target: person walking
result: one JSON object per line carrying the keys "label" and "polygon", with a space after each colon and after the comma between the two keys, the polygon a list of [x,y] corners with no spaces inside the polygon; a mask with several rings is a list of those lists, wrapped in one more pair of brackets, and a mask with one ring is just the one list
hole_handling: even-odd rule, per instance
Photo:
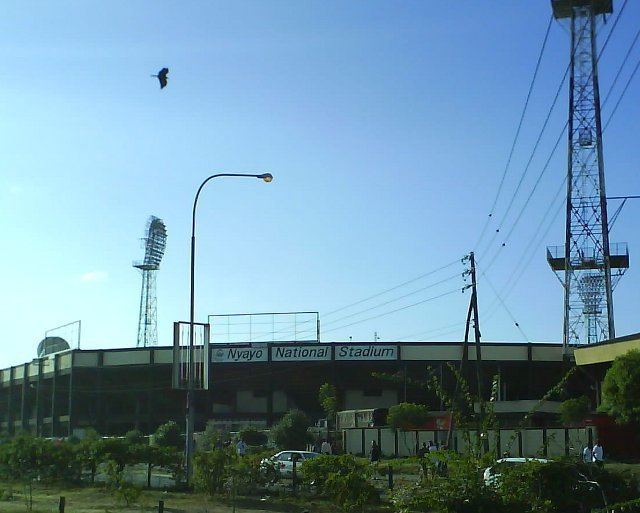
{"label": "person walking", "polygon": [[586,463],[592,463],[593,461],[593,448],[591,444],[589,443],[583,450],[583,462]]}
{"label": "person walking", "polygon": [[322,442],[320,450],[321,454],[327,455],[331,455],[332,453],[332,448],[330,443],[325,439]]}
{"label": "person walking", "polygon": [[370,463],[376,466],[380,458],[380,449],[376,441],[372,441],[371,443],[370,454]]}
{"label": "person walking", "polygon": [[598,439],[593,447],[592,452],[592,457],[593,461],[599,468],[603,468],[604,458],[603,447]]}

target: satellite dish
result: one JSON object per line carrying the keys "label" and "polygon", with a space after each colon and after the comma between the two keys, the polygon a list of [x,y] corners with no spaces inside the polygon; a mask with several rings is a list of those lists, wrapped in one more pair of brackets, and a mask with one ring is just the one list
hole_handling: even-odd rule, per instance
{"label": "satellite dish", "polygon": [[38,344],[37,349],[37,354],[39,358],[41,358],[47,355],[70,349],[70,347],[67,341],[60,337],[54,336],[49,336],[51,337],[46,337]]}

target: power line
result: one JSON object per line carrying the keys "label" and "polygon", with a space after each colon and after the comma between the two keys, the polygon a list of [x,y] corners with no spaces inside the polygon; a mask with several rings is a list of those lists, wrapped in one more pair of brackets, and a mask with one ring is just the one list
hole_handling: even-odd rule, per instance
{"label": "power line", "polygon": [[510,166],[515,149],[521,130],[530,99],[540,66],[552,24],[553,19],[553,15],[551,15],[547,26],[534,71],[528,90],[520,117],[504,170],[495,196],[483,228],[476,244],[476,247],[483,238],[492,217],[503,187],[508,170]]}
{"label": "power line", "polygon": [[324,324],[326,325],[330,325],[335,323],[367,312],[373,310],[416,294],[422,292],[426,290],[460,277],[460,273],[455,273],[455,274],[424,287],[419,289],[403,295],[365,309],[339,318]]}
{"label": "power line", "polygon": [[440,294],[415,303],[411,304],[386,312],[344,325],[328,330],[322,332],[327,333],[348,327],[385,316],[420,305],[446,296],[460,291],[459,287]]}

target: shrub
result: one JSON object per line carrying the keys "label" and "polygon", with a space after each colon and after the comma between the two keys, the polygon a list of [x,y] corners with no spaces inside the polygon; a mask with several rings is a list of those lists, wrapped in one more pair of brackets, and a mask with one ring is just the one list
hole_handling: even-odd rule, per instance
{"label": "shrub", "polygon": [[268,439],[267,435],[254,427],[249,426],[242,429],[239,433],[240,438],[243,439],[246,444],[252,446],[256,446],[265,445]]}
{"label": "shrub", "polygon": [[146,443],[145,438],[141,431],[135,429],[127,432],[125,436],[126,442],[130,445],[142,445]]}
{"label": "shrub", "polygon": [[154,434],[155,444],[160,446],[181,448],[184,443],[180,428],[175,421],[168,421],[168,422],[159,426]]}
{"label": "shrub", "polygon": [[332,456],[324,455],[305,461],[304,466],[303,478],[304,482],[317,487],[319,493],[325,495],[347,512],[364,510],[365,506],[377,502],[379,498],[378,493],[370,481],[371,469],[367,464],[357,460],[351,455]]}
{"label": "shrub", "polygon": [[426,406],[412,403],[400,403],[400,404],[392,406],[389,410],[387,421],[392,428],[399,429],[409,429],[419,427],[425,424],[428,418],[428,409]]}
{"label": "shrub", "polygon": [[196,490],[211,495],[223,492],[225,483],[230,475],[229,468],[234,459],[232,450],[227,448],[210,451],[196,453],[194,457],[193,482]]}
{"label": "shrub", "polygon": [[274,442],[279,448],[289,450],[303,450],[311,439],[308,429],[311,423],[308,417],[301,410],[291,410],[283,416],[281,420],[272,427],[271,434]]}
{"label": "shrub", "polygon": [[640,350],[632,350],[621,356],[617,357],[606,373],[602,388],[602,401],[599,410],[609,414],[616,418],[620,423],[633,422],[640,422]]}
{"label": "shrub", "polygon": [[583,421],[590,411],[590,403],[588,397],[584,396],[563,401],[560,406],[560,416],[564,425],[568,425],[581,422]]}

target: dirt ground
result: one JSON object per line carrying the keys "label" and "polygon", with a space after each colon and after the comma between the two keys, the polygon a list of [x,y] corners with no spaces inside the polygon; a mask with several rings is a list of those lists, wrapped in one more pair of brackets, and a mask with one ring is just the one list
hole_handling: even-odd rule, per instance
{"label": "dirt ground", "polygon": [[[58,513],[59,496],[64,495],[66,504],[65,513],[149,513],[158,511],[158,501],[164,500],[164,513],[235,513],[301,513],[305,511],[312,513],[332,513],[336,511],[332,505],[319,501],[306,501],[302,499],[293,499],[286,501],[268,497],[251,499],[238,498],[235,509],[230,501],[208,498],[204,495],[173,492],[144,491],[139,499],[128,507],[119,499],[103,489],[90,487],[78,488],[66,488],[35,486],[33,492],[33,513]],[[25,491],[21,485],[9,485],[0,483],[0,488],[3,492],[0,501],[0,513],[23,513],[27,511],[25,500]]]}

